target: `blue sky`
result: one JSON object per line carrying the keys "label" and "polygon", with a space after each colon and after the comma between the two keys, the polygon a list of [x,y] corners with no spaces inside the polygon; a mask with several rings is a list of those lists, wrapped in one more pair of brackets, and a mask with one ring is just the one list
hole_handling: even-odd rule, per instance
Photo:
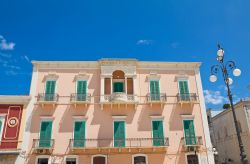
{"label": "blue sky", "polygon": [[30,63],[31,60],[95,60],[106,57],[113,58],[136,58],[140,60],[153,61],[199,61],[203,62],[201,69],[202,80],[208,107],[219,109],[226,100],[226,94],[220,74],[218,83],[213,84],[208,81],[210,73],[210,66],[216,63],[216,53],[217,49],[216,45],[219,41],[223,46],[225,50],[226,59],[230,60],[233,59],[242,71],[242,75],[234,80],[232,88],[234,95],[235,101],[249,96],[250,90],[246,89],[250,81],[249,57],[250,51],[250,11],[248,7],[250,6],[250,1],[246,0],[212,0],[208,1],[188,0],[128,0],[124,1],[114,0],[76,0],[72,1],[60,0],[40,0],[36,1],[28,0],[16,1],[0,0],[0,76],[0,94],[28,94],[31,76],[32,67]]}

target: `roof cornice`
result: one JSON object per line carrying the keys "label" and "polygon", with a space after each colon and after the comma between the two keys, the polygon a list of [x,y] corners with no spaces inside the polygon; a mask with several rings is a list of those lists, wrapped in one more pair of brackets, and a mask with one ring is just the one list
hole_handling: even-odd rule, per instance
{"label": "roof cornice", "polygon": [[12,95],[14,96],[10,95],[0,95],[0,104],[24,104],[24,105],[28,104],[31,98],[30,96],[24,96]]}
{"label": "roof cornice", "polygon": [[201,66],[201,62],[165,62],[147,61],[127,60],[121,60],[123,59],[117,60],[102,60],[104,59],[97,61],[32,61],[33,66],[39,69],[97,69],[101,67],[99,66],[108,66],[110,63],[110,66],[118,64],[119,65],[124,63],[126,66],[126,64],[133,65],[137,66],[137,69],[150,69],[165,70],[174,69],[179,70],[177,69],[193,70],[198,68]]}

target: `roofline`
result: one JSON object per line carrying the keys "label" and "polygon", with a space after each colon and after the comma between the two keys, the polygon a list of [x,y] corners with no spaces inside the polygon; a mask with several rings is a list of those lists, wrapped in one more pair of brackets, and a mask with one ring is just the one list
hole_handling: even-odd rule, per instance
{"label": "roofline", "polygon": [[[56,69],[61,68],[68,69],[73,68],[71,69],[86,68],[93,68],[98,69],[103,63],[108,66],[110,61],[110,65],[114,65],[123,63],[126,65],[133,65],[140,69],[149,69],[154,68],[158,69],[159,68],[163,69],[172,68],[181,68],[196,69],[200,67],[201,66],[201,62],[176,62],[148,61],[139,61],[135,59],[124,59],[120,58],[122,59],[102,59],[95,61],[38,61],[34,60],[31,62],[35,68],[36,67],[43,69]],[[108,64],[104,63],[108,61]]]}
{"label": "roofline", "polygon": [[29,102],[31,98],[30,96],[20,95],[21,96],[17,95],[0,95],[0,104],[22,104],[27,105]]}

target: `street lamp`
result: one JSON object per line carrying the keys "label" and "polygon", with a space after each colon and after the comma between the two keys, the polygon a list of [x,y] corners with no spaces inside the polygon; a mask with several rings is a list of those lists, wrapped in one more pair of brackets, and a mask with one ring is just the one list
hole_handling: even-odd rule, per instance
{"label": "street lamp", "polygon": [[210,78],[209,78],[211,82],[215,82],[217,81],[217,77],[216,75],[220,69],[222,71],[223,79],[226,85],[227,89],[228,96],[232,110],[235,127],[236,129],[237,137],[239,144],[241,160],[242,164],[247,164],[248,162],[246,156],[246,152],[245,154],[244,148],[240,134],[240,130],[237,121],[234,107],[233,102],[232,94],[230,88],[230,84],[231,86],[233,82],[232,78],[229,77],[229,72],[233,70],[233,75],[237,77],[238,76],[240,76],[241,72],[241,70],[236,67],[235,62],[231,61],[224,63],[224,52],[223,47],[222,49],[220,45],[218,45],[217,57],[217,61],[220,63],[216,65],[211,66],[211,73]]}

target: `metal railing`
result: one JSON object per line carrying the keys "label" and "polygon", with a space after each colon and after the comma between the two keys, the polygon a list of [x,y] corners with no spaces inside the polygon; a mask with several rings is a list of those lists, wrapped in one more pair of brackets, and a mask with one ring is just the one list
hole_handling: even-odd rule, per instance
{"label": "metal railing", "polygon": [[70,100],[72,102],[90,102],[91,100],[91,94],[89,93],[85,94],[73,93],[72,95],[71,93]]}
{"label": "metal railing", "polygon": [[197,97],[196,93],[184,93],[186,94],[180,93],[182,94],[178,93],[177,96],[177,100],[178,102],[183,101],[191,101],[189,102],[197,101]]}
{"label": "metal railing", "polygon": [[167,98],[166,93],[162,93],[156,94],[148,93],[147,96],[147,101],[150,102],[163,102],[167,101]]}
{"label": "metal railing", "polygon": [[200,136],[196,136],[198,137],[182,137],[182,141],[185,146],[194,146],[203,145],[202,137]]}
{"label": "metal railing", "polygon": [[48,101],[49,102],[57,102],[59,97],[59,95],[55,93],[56,94],[49,94],[43,93],[39,93],[37,97],[37,101],[40,102]]}
{"label": "metal railing", "polygon": [[54,146],[54,139],[47,140],[39,139],[33,139],[33,143],[32,148],[37,149],[52,149]]}
{"label": "metal railing", "polygon": [[122,92],[115,92],[117,93],[113,93],[110,95],[103,95],[103,97],[101,97],[101,100],[105,102],[135,102],[135,95],[131,94],[127,94]]}
{"label": "metal railing", "polygon": [[127,138],[125,139],[82,139],[80,140],[70,139],[69,146],[71,148],[77,148],[81,149],[88,148],[112,148],[121,147],[130,148],[156,147],[165,147],[169,146],[169,139],[167,138]]}

